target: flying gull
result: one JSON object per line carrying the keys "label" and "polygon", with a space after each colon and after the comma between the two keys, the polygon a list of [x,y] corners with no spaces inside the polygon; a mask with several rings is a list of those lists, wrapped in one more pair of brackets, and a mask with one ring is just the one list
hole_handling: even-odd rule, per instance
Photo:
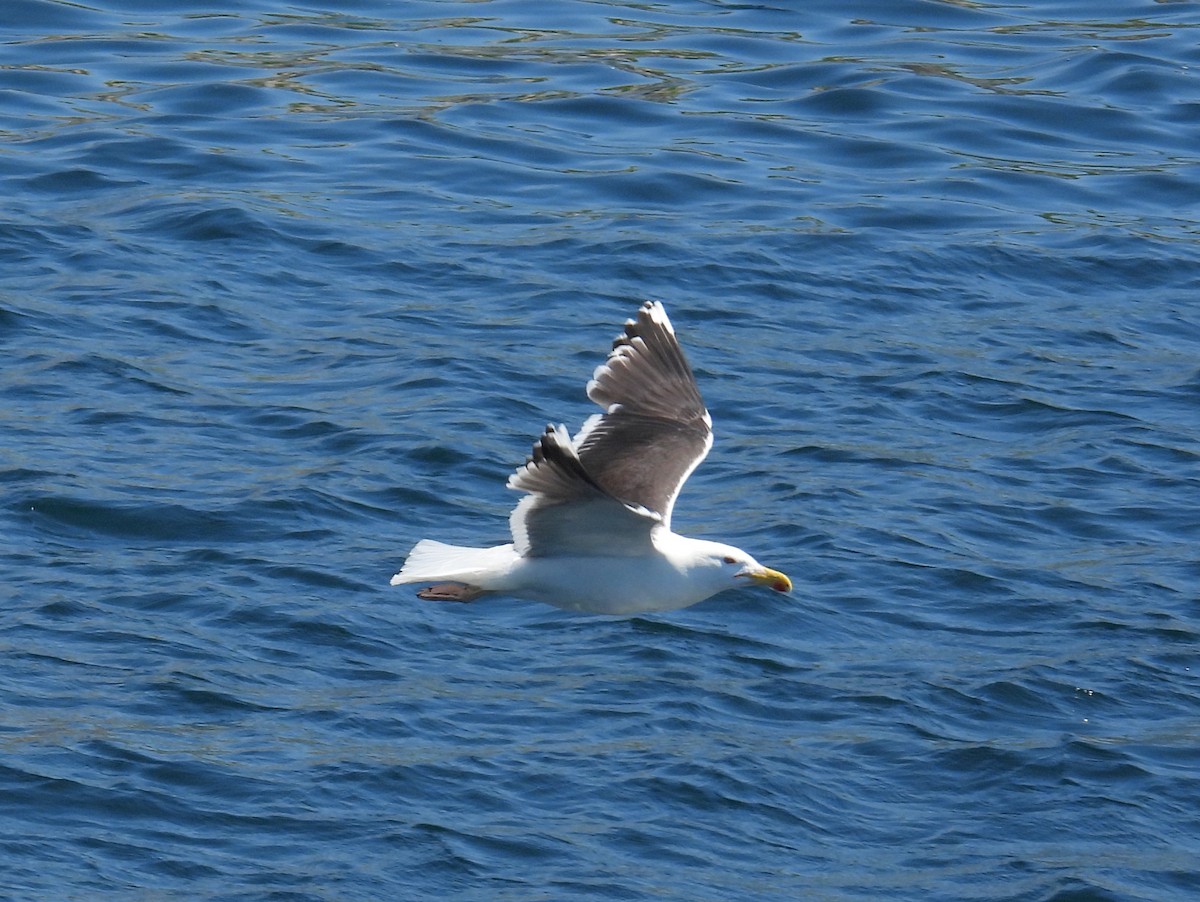
{"label": "flying gull", "polygon": [[509,516],[513,543],[487,548],[461,547],[428,540],[418,542],[390,584],[439,583],[416,593],[423,599],[467,602],[489,593],[526,597],[573,611],[619,615],[684,608],[722,591],[749,583],[764,585],[785,593],[792,583],[783,573],[764,567],[745,552],[730,545],[680,536],[670,530],[673,506],[684,482],[712,447],[712,422],[663,305],[646,301],[613,344],[612,351],[587,385],[587,395],[605,411],[589,418],[573,439],[562,425],[549,426],[534,445],[530,459],[509,478],[507,487],[526,493]]}

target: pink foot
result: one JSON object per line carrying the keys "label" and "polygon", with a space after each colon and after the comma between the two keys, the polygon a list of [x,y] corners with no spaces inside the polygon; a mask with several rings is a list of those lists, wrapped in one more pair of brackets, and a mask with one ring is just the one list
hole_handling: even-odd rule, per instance
{"label": "pink foot", "polygon": [[464,603],[471,602],[487,592],[486,590],[473,586],[455,583],[444,583],[419,590],[416,594],[420,598],[426,600],[460,602]]}

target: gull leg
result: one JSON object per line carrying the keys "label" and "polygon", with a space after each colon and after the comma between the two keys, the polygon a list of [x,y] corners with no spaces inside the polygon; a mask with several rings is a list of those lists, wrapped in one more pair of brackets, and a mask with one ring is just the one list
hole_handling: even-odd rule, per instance
{"label": "gull leg", "polygon": [[475,600],[486,593],[484,589],[474,586],[455,583],[444,583],[421,589],[416,593],[418,597],[425,600],[458,602],[467,603]]}

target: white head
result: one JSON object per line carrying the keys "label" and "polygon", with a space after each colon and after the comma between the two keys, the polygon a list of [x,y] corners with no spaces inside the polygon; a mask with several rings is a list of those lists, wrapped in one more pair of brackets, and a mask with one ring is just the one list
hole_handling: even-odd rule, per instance
{"label": "white head", "polygon": [[792,588],[791,580],[784,573],[765,567],[744,551],[736,547],[716,542],[672,536],[675,540],[683,540],[671,550],[661,549],[686,570],[693,579],[704,582],[711,590],[710,594],[744,585],[764,585],[782,593],[790,592]]}

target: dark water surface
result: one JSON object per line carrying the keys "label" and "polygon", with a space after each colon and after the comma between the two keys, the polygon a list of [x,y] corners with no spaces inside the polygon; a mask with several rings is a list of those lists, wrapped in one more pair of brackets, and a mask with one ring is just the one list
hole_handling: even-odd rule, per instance
{"label": "dark water surface", "polygon": [[[0,18],[0,518],[3,596],[0,668],[0,896],[6,899],[354,900],[429,899],[1195,900],[1200,883],[1200,8],[1194,2],[983,3],[879,0],[818,4],[552,2],[104,3],[5,0]],[[429,606],[386,584],[415,539],[502,542],[513,496],[502,483],[548,420],[576,426],[591,412],[582,384],[642,298],[663,299],[688,348],[717,424],[718,443],[680,501],[677,529],[738,544],[795,578],[794,596],[733,592],[674,615],[608,620],[507,599],[473,606]]]}

